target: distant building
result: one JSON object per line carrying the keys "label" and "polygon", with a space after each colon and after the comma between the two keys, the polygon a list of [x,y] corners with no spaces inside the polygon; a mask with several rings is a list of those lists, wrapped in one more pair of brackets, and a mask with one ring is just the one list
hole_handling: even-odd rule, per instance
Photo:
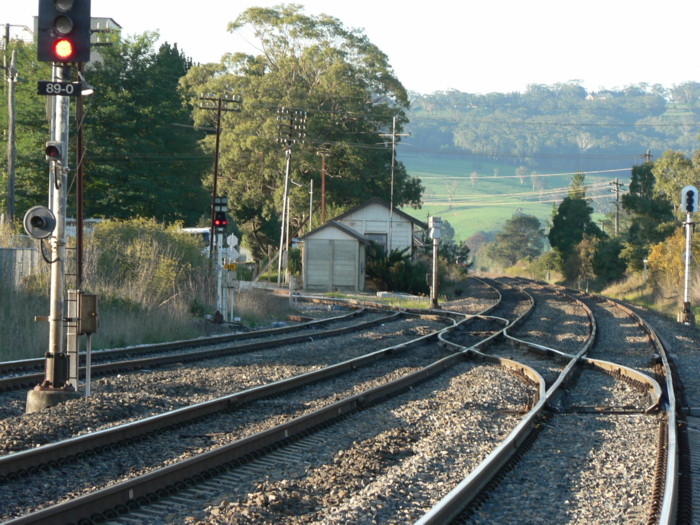
{"label": "distant building", "polygon": [[366,248],[371,241],[381,245],[385,251],[409,249],[413,253],[415,249],[415,240],[417,230],[426,230],[428,225],[395,208],[391,208],[383,199],[374,198],[336,217],[302,237],[303,249],[302,266],[304,290],[315,291],[331,291],[335,290],[360,291],[365,288]]}

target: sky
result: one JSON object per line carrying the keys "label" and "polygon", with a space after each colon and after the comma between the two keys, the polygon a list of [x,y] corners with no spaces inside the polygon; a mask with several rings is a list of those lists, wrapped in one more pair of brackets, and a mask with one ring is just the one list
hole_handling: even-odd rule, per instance
{"label": "sky", "polygon": [[[700,81],[700,36],[697,31],[700,3],[694,0],[589,0],[583,3],[564,0],[433,0],[425,3],[388,0],[296,0],[308,15],[328,14],[336,18],[347,28],[359,29],[387,55],[395,73],[406,89],[424,94],[454,89],[469,93],[525,91],[532,84],[551,85],[573,81],[592,91],[617,88],[639,83],[660,84],[667,88],[688,81]],[[92,0],[92,16],[113,18],[127,35],[157,30],[163,41],[174,43],[197,63],[216,62],[227,52],[254,52],[251,30],[231,34],[226,26],[248,7],[273,7],[282,1],[190,0]],[[33,18],[38,12],[38,0],[0,0],[0,24],[12,24],[12,35],[22,33],[22,26],[33,27]]]}

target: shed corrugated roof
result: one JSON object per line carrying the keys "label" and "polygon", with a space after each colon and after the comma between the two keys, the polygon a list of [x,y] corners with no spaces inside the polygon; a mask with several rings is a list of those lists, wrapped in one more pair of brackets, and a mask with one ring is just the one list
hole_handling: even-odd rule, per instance
{"label": "shed corrugated roof", "polygon": [[[378,197],[373,197],[373,198],[356,207],[349,210],[338,216],[333,219],[337,221],[342,219],[373,204],[377,204],[389,209],[391,208],[387,202]],[[422,229],[428,229],[428,224],[413,217],[393,206],[393,212],[401,217],[418,226]]]}
{"label": "shed corrugated roof", "polygon": [[319,232],[327,228],[333,227],[355,238],[359,241],[368,244],[371,240],[359,232],[351,228],[346,225],[335,220],[330,220],[324,224],[299,238],[303,240],[314,235]]}

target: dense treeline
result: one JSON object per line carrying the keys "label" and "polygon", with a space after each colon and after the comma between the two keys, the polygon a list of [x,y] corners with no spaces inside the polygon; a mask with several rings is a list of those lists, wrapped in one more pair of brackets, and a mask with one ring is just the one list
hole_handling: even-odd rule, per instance
{"label": "dense treeline", "polygon": [[[179,220],[188,225],[208,224],[217,144],[218,148],[217,194],[229,196],[229,213],[246,246],[261,259],[277,250],[287,183],[292,234],[308,220],[310,186],[322,187],[322,152],[327,158],[329,184],[325,197],[329,217],[376,195],[399,206],[420,207],[423,189],[419,179],[409,176],[402,162],[394,158],[388,133],[401,134],[408,119],[409,95],[394,74],[386,55],[359,30],[345,28],[339,20],[325,15],[307,16],[299,4],[247,9],[228,25],[231,32],[252,30],[259,54],[225,53],[217,64],[193,65],[181,49],[166,43],[158,46],[155,32],[118,40],[100,50],[100,57],[85,66],[85,77],[97,89],[85,103],[85,215],[110,218],[150,217],[169,222]],[[29,82],[17,85],[17,155],[15,220],[34,204],[46,202],[48,168],[41,151],[49,133],[45,115],[46,97],[36,96],[36,80],[52,78],[48,64],[37,62],[35,45],[12,40],[11,47],[18,51],[18,69]],[[279,120],[282,108],[307,117],[293,123],[295,141],[286,179],[286,149],[279,139],[290,139],[290,120]],[[242,99],[237,111],[222,111],[219,141],[215,140],[217,121],[216,100]],[[5,210],[7,184],[4,173],[0,187],[0,214]],[[75,114],[71,120],[71,152],[74,147]],[[8,115],[0,110],[0,126],[6,127]],[[4,166],[6,148],[1,148],[0,161]],[[318,225],[320,212],[316,206],[314,224]],[[70,164],[74,174],[76,163],[72,154]],[[73,200],[69,199],[69,213],[74,213]]]}
{"label": "dense treeline", "polygon": [[589,166],[609,167],[617,159],[637,158],[648,150],[659,153],[671,148],[689,155],[697,146],[697,124],[700,113],[700,83],[688,82],[669,88],[657,84],[652,86],[644,84],[590,92],[575,82],[552,85],[532,85],[523,93],[491,93],[483,95],[452,91],[440,92],[429,95],[413,95],[410,130],[414,144],[426,151],[443,151],[456,150],[542,170],[561,168],[580,169],[581,159],[586,159]]}

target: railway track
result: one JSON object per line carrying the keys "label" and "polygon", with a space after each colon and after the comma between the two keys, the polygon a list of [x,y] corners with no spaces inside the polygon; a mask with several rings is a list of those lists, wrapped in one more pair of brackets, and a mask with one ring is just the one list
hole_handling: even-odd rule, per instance
{"label": "railway track", "polygon": [[[454,522],[462,523],[525,522],[587,523],[592,522],[671,523],[675,520],[677,487],[675,436],[675,411],[672,385],[664,379],[667,369],[661,367],[649,376],[632,367],[641,361],[650,362],[664,352],[648,326],[626,311],[629,329],[635,325],[637,334],[622,333],[619,320],[605,319],[605,332],[599,335],[600,319],[613,314],[601,310],[598,302],[586,301],[592,327],[590,338],[575,355],[506,334],[510,341],[541,355],[536,359],[519,355],[512,359],[540,374],[540,399],[524,419],[519,432],[514,432],[474,471],[418,522],[422,524]],[[511,359],[512,351],[500,348],[490,358]],[[646,340],[644,348],[628,349],[629,340]],[[519,281],[531,291],[539,286]],[[554,359],[563,364],[553,369]],[[608,303],[612,308],[620,308],[618,304]],[[551,355],[552,363],[542,360]],[[620,468],[624,473],[607,471]]]}
{"label": "railway track", "polygon": [[[365,522],[370,514],[379,521],[441,523],[463,516],[478,521],[478,511],[492,520],[487,487],[493,487],[503,466],[522,454],[522,442],[533,441],[532,452],[549,429],[559,429],[560,449],[577,445],[561,437],[572,433],[559,420],[627,417],[645,423],[638,432],[645,437],[664,426],[668,402],[663,372],[656,363],[640,372],[638,364],[604,362],[602,354],[610,353],[596,341],[598,304],[584,305],[560,291],[525,282],[492,283],[494,296],[503,297],[498,304],[462,315],[461,320],[405,342],[280,381],[262,384],[209,402],[152,417],[137,425],[102,431],[103,444],[90,434],[0,458],[0,495],[24,501],[3,517],[13,523],[67,523],[85,519],[149,523],[163,522],[201,523],[301,523],[336,515],[338,522]],[[652,439],[655,466],[664,463],[663,474],[651,475],[658,485],[652,507],[630,511],[632,517],[651,516],[661,522],[674,507],[664,491],[669,484],[669,449],[660,460]],[[82,485],[67,486],[64,497],[56,494],[50,479],[60,472],[61,479],[80,479],[106,456],[114,456],[112,465]],[[146,462],[125,459],[146,457],[158,441],[170,442],[171,453]],[[48,486],[45,499],[28,500],[37,489],[19,490],[26,486]],[[552,321],[557,310],[563,310],[565,322]],[[134,431],[124,442],[118,434]],[[582,428],[568,427],[576,437]]]}
{"label": "railway track", "polygon": [[[93,377],[170,365],[174,363],[191,362],[265,349],[298,342],[310,338],[331,337],[350,332],[358,332],[388,322],[405,318],[407,312],[359,309],[340,315],[283,327],[180,341],[106,350],[93,352],[92,357],[92,373]],[[44,365],[44,358],[0,363],[0,371],[5,376],[0,378],[0,392],[35,386],[44,379],[44,372],[22,373],[22,371],[41,369]],[[84,379],[85,369],[81,365],[80,377]],[[84,354],[80,361],[84,366]]]}

